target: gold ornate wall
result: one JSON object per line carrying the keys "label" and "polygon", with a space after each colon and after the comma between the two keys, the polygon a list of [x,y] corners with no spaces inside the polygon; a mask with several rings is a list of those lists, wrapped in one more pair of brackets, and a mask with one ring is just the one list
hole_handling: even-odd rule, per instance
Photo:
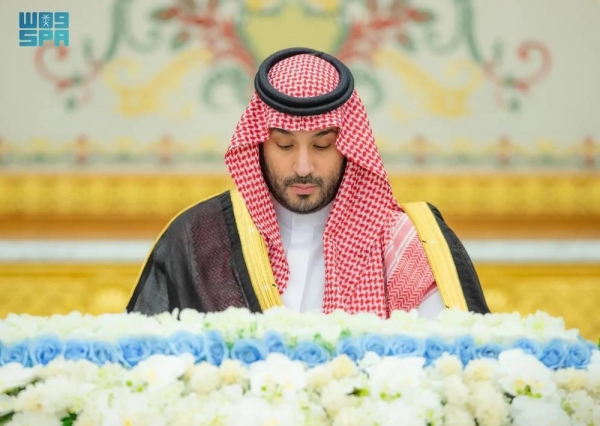
{"label": "gold ornate wall", "polygon": [[[40,315],[63,314],[74,310],[95,314],[110,312],[120,312],[124,309],[139,272],[139,264],[0,264],[0,317],[6,316],[10,312]],[[597,302],[600,298],[600,265],[527,265],[477,264],[477,269],[492,312],[518,312],[525,314],[543,310],[552,315],[564,317],[567,327],[578,328],[586,338],[596,341],[600,338],[600,318],[597,314]]]}
{"label": "gold ornate wall", "polygon": [[[6,174],[0,174],[0,235],[4,237],[40,238],[45,237],[154,237],[174,214],[193,203],[231,187],[230,177],[222,174],[200,175],[119,175],[69,174]],[[520,238],[533,237],[600,238],[600,172],[572,174],[470,174],[466,175],[454,174],[392,175],[390,179],[397,198],[403,201],[425,200],[437,206],[455,231],[463,238]]]}

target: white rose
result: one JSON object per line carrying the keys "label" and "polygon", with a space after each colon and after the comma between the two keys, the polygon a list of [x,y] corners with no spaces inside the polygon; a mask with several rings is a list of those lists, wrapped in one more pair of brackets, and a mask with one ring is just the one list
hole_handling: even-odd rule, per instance
{"label": "white rose", "polygon": [[40,367],[26,368],[19,363],[9,363],[2,366],[0,366],[0,393],[3,393],[9,390],[26,386],[35,380],[40,370]]}
{"label": "white rose", "polygon": [[513,399],[510,409],[514,424],[521,425],[556,426],[566,426],[570,425],[570,421],[569,417],[558,404],[548,402],[542,399],[526,397],[527,396],[518,396]]}
{"label": "white rose", "polygon": [[503,376],[498,382],[506,392],[512,395],[529,394],[533,395],[546,396],[550,395],[556,391],[556,385],[552,378],[552,371],[543,364],[535,357],[525,353],[519,349],[503,351],[499,356],[498,359]]}

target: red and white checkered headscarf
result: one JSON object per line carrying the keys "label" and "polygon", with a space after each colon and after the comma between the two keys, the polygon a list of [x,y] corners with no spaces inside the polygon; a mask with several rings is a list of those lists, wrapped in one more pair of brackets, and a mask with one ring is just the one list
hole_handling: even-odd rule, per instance
{"label": "red and white checkered headscarf", "polygon": [[[258,145],[269,139],[269,128],[279,128],[291,131],[311,131],[331,127],[339,128],[335,147],[348,159],[344,177],[336,197],[324,232],[325,290],[323,304],[324,314],[339,308],[351,313],[362,311],[373,312],[383,317],[388,316],[391,309],[414,309],[431,283],[431,275],[411,279],[410,289],[396,277],[393,281],[404,288],[386,289],[384,273],[384,248],[389,245],[392,232],[402,214],[399,206],[394,197],[376,145],[365,109],[357,93],[353,92],[349,100],[337,109],[321,115],[301,117],[284,114],[269,107],[255,93],[237,126],[225,158],[230,173],[246,204],[252,218],[266,243],[275,279],[281,294],[285,292],[290,274],[272,201],[260,168]],[[330,92],[338,86],[339,76],[334,67],[325,60],[310,54],[300,54],[283,60],[274,65],[268,75],[270,83],[280,92],[295,97],[313,97]],[[418,264],[427,263],[424,252],[419,254]]]}

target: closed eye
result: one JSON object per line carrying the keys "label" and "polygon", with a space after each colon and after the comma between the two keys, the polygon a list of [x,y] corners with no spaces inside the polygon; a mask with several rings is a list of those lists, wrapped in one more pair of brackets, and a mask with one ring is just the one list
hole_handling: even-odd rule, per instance
{"label": "closed eye", "polygon": [[277,144],[278,147],[283,150],[286,151],[292,148],[292,145],[281,145]]}
{"label": "closed eye", "polygon": [[320,150],[318,151],[322,151],[328,149],[331,145],[330,143],[329,145],[323,146],[318,145],[314,145],[315,149]]}

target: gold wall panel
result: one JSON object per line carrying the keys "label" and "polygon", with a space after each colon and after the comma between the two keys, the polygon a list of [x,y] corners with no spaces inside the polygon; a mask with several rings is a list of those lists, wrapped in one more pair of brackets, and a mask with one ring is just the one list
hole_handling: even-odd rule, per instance
{"label": "gold wall panel", "polygon": [[[191,204],[232,187],[231,179],[224,174],[201,175],[124,175],[60,174],[38,175],[0,173],[0,238],[154,238],[173,215]],[[600,173],[554,175],[507,174],[489,175],[392,175],[390,179],[396,197],[403,202],[425,200],[437,206],[450,226],[463,238],[600,238]]]}
{"label": "gold wall panel", "polygon": [[[0,318],[11,312],[39,315],[62,314],[75,310],[94,314],[123,311],[139,271],[139,265],[129,264],[0,264]],[[477,268],[492,312],[510,312],[517,311],[523,314],[532,313],[539,309],[564,318],[568,328],[578,328],[584,337],[597,342],[600,337],[600,317],[597,313],[600,296],[600,264],[552,265],[525,265],[477,264]]]}
{"label": "gold wall panel", "polygon": [[[170,215],[199,200],[232,187],[230,177],[222,174],[204,175],[128,175],[58,174],[40,175],[0,173],[0,215],[88,215],[93,216],[112,215]],[[493,174],[471,175],[442,174],[424,175],[391,175],[390,180],[395,194],[400,201],[426,200],[437,205],[449,214],[462,215],[507,215],[532,216],[553,214],[553,216],[592,215],[600,216],[600,173],[581,173],[577,174]]]}

